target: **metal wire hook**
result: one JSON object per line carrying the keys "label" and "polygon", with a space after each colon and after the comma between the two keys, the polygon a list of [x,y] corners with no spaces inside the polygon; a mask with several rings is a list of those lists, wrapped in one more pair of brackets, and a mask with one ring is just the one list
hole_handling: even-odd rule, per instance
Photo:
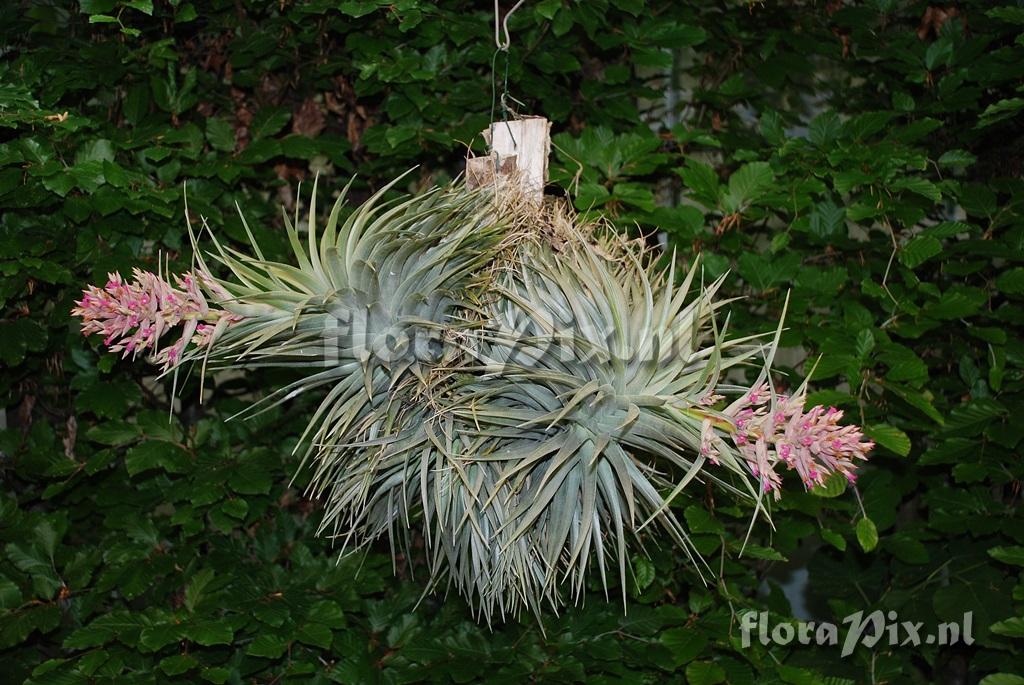
{"label": "metal wire hook", "polygon": [[[495,22],[495,43],[498,50],[507,51],[511,42],[508,27],[508,22],[511,15],[521,7],[525,2],[525,0],[519,0],[508,12],[504,17],[504,19],[500,19],[500,13],[499,0],[495,0],[494,4]],[[500,30],[503,30],[504,36],[504,41],[501,40]]]}

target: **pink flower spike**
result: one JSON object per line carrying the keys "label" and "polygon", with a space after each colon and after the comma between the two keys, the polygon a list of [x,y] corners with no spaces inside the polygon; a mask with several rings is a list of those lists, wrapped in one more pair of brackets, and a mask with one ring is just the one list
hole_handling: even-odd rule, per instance
{"label": "pink flower spike", "polygon": [[87,336],[98,332],[104,336],[104,343],[112,351],[134,356],[146,351],[153,360],[160,337],[178,327],[198,332],[191,340],[179,340],[154,358],[163,365],[165,370],[181,361],[185,347],[190,343],[199,346],[210,345],[223,327],[241,319],[222,310],[210,308],[198,285],[198,280],[188,273],[175,277],[177,288],[156,274],[134,268],[132,281],[126,282],[119,273],[110,273],[104,289],[89,285],[71,313],[82,319],[82,333]]}
{"label": "pink flower spike", "polygon": [[803,392],[797,396],[773,395],[767,386],[760,385],[751,389],[723,411],[734,427],[732,438],[739,454],[747,463],[749,470],[761,483],[764,491],[773,490],[778,497],[781,480],[773,469],[780,462],[796,472],[807,489],[822,484],[831,473],[840,472],[852,483],[856,481],[857,462],[865,459],[875,444],[865,440],[859,427],[839,424],[844,412],[836,407],[815,406],[805,410]]}

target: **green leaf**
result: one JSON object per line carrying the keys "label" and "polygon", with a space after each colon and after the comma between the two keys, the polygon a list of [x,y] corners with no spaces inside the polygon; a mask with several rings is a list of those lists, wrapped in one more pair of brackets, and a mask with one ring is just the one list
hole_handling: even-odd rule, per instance
{"label": "green leaf", "polygon": [[900,111],[907,112],[913,112],[916,106],[913,97],[906,93],[898,90],[897,92],[893,93],[892,100],[893,108]]}
{"label": "green leaf", "polygon": [[221,667],[211,667],[203,670],[201,674],[203,679],[213,683],[216,685],[222,685],[231,677],[232,673],[229,669]]}
{"label": "green leaf", "polygon": [[236,145],[235,132],[234,128],[228,123],[219,117],[211,117],[206,120],[206,137],[212,147],[217,150],[227,152],[233,151]]}
{"label": "green leaf", "polygon": [[991,674],[983,678],[979,683],[979,685],[1024,685],[1024,677],[1018,675],[1003,673],[997,673],[995,674]]}
{"label": "green leaf", "polygon": [[339,629],[345,627],[346,623],[344,612],[340,605],[336,602],[332,600],[322,600],[312,605],[306,615],[306,621],[323,624],[333,629]]}
{"label": "green leaf", "polygon": [[725,533],[725,526],[702,506],[696,505],[691,505],[686,508],[685,513],[685,517],[690,530],[695,533],[720,534]]}
{"label": "green leaf", "polygon": [[942,199],[942,194],[938,187],[933,183],[926,179],[918,177],[905,177],[896,179],[890,184],[890,188],[894,190],[901,190],[911,192],[926,198],[934,202],[938,202]]}
{"label": "green leaf", "polygon": [[711,166],[701,161],[694,159],[688,159],[685,167],[677,171],[682,178],[684,183],[692,192],[693,198],[706,207],[714,207],[718,206],[719,190],[719,179],[717,174]]}
{"label": "green leaf", "polygon": [[988,550],[988,554],[995,559],[1004,563],[1013,565],[1024,566],[1024,547],[1020,546],[1011,546],[1007,547],[995,547]]}
{"label": "green leaf", "polygon": [[308,623],[299,627],[296,636],[299,641],[306,644],[323,649],[329,648],[332,642],[333,635],[331,629],[323,624],[315,623]]}
{"label": "green leaf", "polygon": [[133,645],[146,624],[140,615],[123,610],[117,610],[107,614],[101,615],[85,626],[74,631],[64,640],[63,645],[66,649],[86,649],[106,644],[118,639]]}
{"label": "green leaf", "polygon": [[965,167],[973,165],[977,161],[977,157],[966,150],[960,149],[955,149],[944,152],[937,161],[940,166],[951,167]]}
{"label": "green leaf", "polygon": [[226,515],[239,519],[244,519],[249,509],[247,502],[243,499],[229,499],[222,504],[221,509]]}
{"label": "green leaf", "polygon": [[847,479],[843,474],[836,472],[827,477],[823,484],[817,485],[809,490],[810,494],[818,497],[831,498],[837,497],[845,492],[847,485]]}
{"label": "green leaf", "polygon": [[702,234],[705,223],[704,213],[697,207],[690,205],[683,205],[671,208],[663,207],[657,207],[650,214],[650,223],[669,233],[678,240],[691,240]]}
{"label": "green leaf", "polygon": [[774,549],[751,543],[742,544],[739,542],[734,542],[729,545],[739,554],[742,550],[741,558],[749,558],[773,561],[786,561],[786,557]]}
{"label": "green leaf", "polygon": [[249,495],[267,494],[270,490],[272,485],[272,480],[266,469],[259,463],[244,462],[233,468],[228,480],[228,484],[231,489],[240,494]]}
{"label": "green leaf", "polygon": [[553,19],[555,15],[562,6],[563,4],[563,0],[542,0],[536,4],[536,10],[537,14],[545,19],[549,20]]}
{"label": "green leaf", "polygon": [[835,406],[837,407],[856,404],[857,399],[848,393],[830,389],[824,389],[809,393],[804,404],[809,407],[818,406]]}
{"label": "green leaf", "polygon": [[111,140],[99,138],[90,140],[83,144],[76,153],[75,158],[75,162],[76,166],[91,161],[104,161],[113,162],[115,155],[114,147]]}
{"label": "green leaf", "polygon": [[943,294],[937,302],[928,304],[924,309],[926,314],[936,319],[956,319],[965,317],[977,312],[987,299],[985,293],[979,289],[971,288],[964,286],[953,286]]}
{"label": "green leaf", "polygon": [[656,576],[656,570],[654,565],[648,558],[638,555],[633,557],[633,571],[636,583],[637,590],[641,592],[651,585]]}
{"label": "green leaf", "polygon": [[981,114],[978,121],[977,128],[984,128],[1005,120],[1016,116],[1024,107],[1024,98],[1016,97],[1001,100],[988,106]]}
{"label": "green leaf", "polygon": [[635,16],[639,16],[643,9],[643,2],[640,0],[612,0],[612,4],[621,9]]}
{"label": "green leaf", "polygon": [[864,517],[857,522],[855,529],[856,536],[861,547],[865,552],[871,552],[877,545],[879,539],[877,529],[874,523],[870,518]]}
{"label": "green leaf", "polygon": [[757,290],[766,290],[791,277],[795,270],[799,259],[797,255],[791,253],[772,258],[751,252],[744,252],[737,261],[737,269],[741,276]]}
{"label": "green leaf", "polygon": [[930,44],[925,53],[925,66],[930,71],[948,63],[953,54],[953,41],[947,36],[942,36]]}
{"label": "green leaf", "polygon": [[253,119],[250,129],[251,134],[254,140],[258,140],[270,137],[280,132],[291,119],[291,113],[283,108],[266,107],[259,110]]}
{"label": "green leaf", "polygon": [[840,534],[832,530],[823,528],[819,532],[822,539],[840,551],[845,551],[847,547],[846,539]]}
{"label": "green leaf", "polygon": [[704,652],[708,642],[708,636],[698,629],[690,627],[680,627],[667,630],[661,633],[659,640],[670,652],[675,666],[680,666],[691,661]]}
{"label": "green leaf", "polygon": [[760,199],[773,185],[774,175],[769,164],[765,162],[753,162],[744,165],[731,176],[728,183],[728,190],[723,198],[722,205],[724,210],[729,213],[741,211],[754,202]]}
{"label": "green leaf", "polygon": [[641,184],[633,183],[616,183],[612,190],[612,196],[617,199],[627,204],[637,207],[646,211],[654,211],[656,206],[654,194],[651,190]]}
{"label": "green leaf", "polygon": [[164,673],[170,676],[176,676],[181,675],[194,668],[196,668],[199,664],[198,660],[192,655],[175,655],[161,659],[159,666]]}
{"label": "green leaf", "polygon": [[185,635],[192,641],[203,646],[224,645],[231,644],[235,631],[227,621],[206,621],[195,623],[185,628]]}
{"label": "green leaf", "polygon": [[397,148],[404,143],[415,139],[420,131],[417,127],[409,125],[399,125],[397,126],[389,127],[385,134],[385,138],[392,148]]}
{"label": "green leaf", "polygon": [[61,623],[61,609],[54,604],[31,606],[20,611],[10,612],[4,617],[4,621],[0,626],[0,647],[5,649],[22,642],[35,631],[44,634],[51,632]]}
{"label": "green leaf", "polygon": [[886,128],[894,117],[894,113],[887,111],[872,111],[858,115],[846,122],[843,127],[844,131],[848,137],[856,141],[865,141]]}
{"label": "green leaf", "polygon": [[888,424],[876,424],[864,427],[864,433],[878,445],[887,449],[900,456],[907,456],[911,448],[911,440],[904,432]]}
{"label": "green leaf", "polygon": [[158,651],[167,646],[181,641],[186,633],[185,627],[176,623],[159,623],[154,625],[150,625],[143,628],[140,634],[140,644],[148,651],[153,652]]}
{"label": "green leaf", "polygon": [[595,183],[581,183],[578,189],[574,201],[574,205],[579,209],[584,211],[603,206],[611,197],[610,191],[602,185]]}
{"label": "green leaf", "polygon": [[928,235],[940,239],[945,239],[963,234],[970,234],[977,229],[970,224],[958,221],[944,221],[929,227],[923,231],[923,235]]}
{"label": "green leaf", "polygon": [[11,609],[20,606],[24,600],[21,592],[18,586],[6,577],[0,576],[0,609]]}
{"label": "green leaf", "polygon": [[905,563],[912,564],[926,564],[930,559],[927,549],[923,543],[907,534],[900,533],[886,538],[884,542],[885,549],[891,552],[896,558]]}
{"label": "green leaf", "polygon": [[725,672],[720,665],[710,662],[692,662],[686,668],[686,675],[687,683],[694,685],[713,685],[724,682],[726,676]]}
{"label": "green leaf", "polygon": [[245,653],[249,655],[273,659],[279,658],[287,649],[289,642],[283,637],[263,632],[258,635],[249,646]]}
{"label": "green leaf", "polygon": [[822,240],[829,241],[839,237],[846,237],[846,218],[845,209],[837,206],[830,200],[826,200],[815,207],[810,217],[809,232]]}
{"label": "green leaf", "polygon": [[128,0],[125,4],[129,7],[137,10],[147,15],[153,15],[153,4],[152,0]]}
{"label": "green leaf", "polygon": [[858,334],[855,343],[855,348],[858,358],[866,360],[876,345],[873,331],[869,328],[864,328]]}
{"label": "green leaf", "polygon": [[920,411],[940,425],[945,423],[945,417],[934,407],[930,394],[896,383],[886,382],[884,386],[887,392],[890,392]]}
{"label": "green leaf", "polygon": [[125,464],[129,475],[134,476],[144,471],[159,468],[171,473],[186,473],[193,462],[186,451],[177,445],[167,442],[156,440],[148,440],[130,449],[125,458]]}
{"label": "green leaf", "polygon": [[245,164],[260,164],[282,154],[282,147],[280,139],[266,138],[254,140],[237,157],[239,162]]}
{"label": "green leaf", "polygon": [[832,111],[826,111],[816,116],[811,122],[808,128],[808,136],[810,141],[817,146],[821,147],[825,147],[832,144],[842,129],[842,124],[837,114]]}
{"label": "green leaf", "polygon": [[340,11],[344,14],[357,18],[367,15],[373,12],[377,9],[377,3],[370,0],[343,0],[338,7]]}
{"label": "green leaf", "polygon": [[1006,270],[996,278],[996,287],[1004,293],[1016,295],[1024,293],[1024,267],[1015,267]]}
{"label": "green leaf", "polygon": [[1020,617],[1012,617],[996,623],[991,626],[991,631],[996,634],[1014,638],[1024,638],[1024,618]]}
{"label": "green leaf", "polygon": [[130,405],[141,397],[141,393],[134,383],[127,381],[107,381],[105,382],[92,382],[85,389],[78,393],[75,399],[76,407],[82,411],[91,411],[98,416],[108,418],[118,418],[124,416]]}
{"label": "green leaf", "polygon": [[8,367],[15,367],[24,360],[28,352],[37,352],[43,350],[46,344],[46,333],[37,322],[27,318],[20,318],[9,322],[0,320],[0,361],[4,362]]}
{"label": "green leaf", "polygon": [[79,6],[82,13],[89,14],[96,14],[107,13],[113,10],[116,4],[116,0],[79,0]]}
{"label": "green leaf", "polygon": [[931,235],[921,235],[912,239],[900,250],[899,257],[901,262],[907,267],[912,269],[922,264],[929,259],[941,253],[942,249],[942,245],[940,241]]}
{"label": "green leaf", "polygon": [[198,18],[198,13],[193,4],[194,3],[188,2],[179,5],[175,13],[175,22],[181,24],[190,22]]}
{"label": "green leaf", "polygon": [[8,543],[4,548],[8,560],[18,569],[30,577],[35,595],[43,599],[51,599],[62,586],[63,582],[58,575],[51,556],[35,544],[15,543]]}
{"label": "green leaf", "polygon": [[997,417],[1005,414],[1007,410],[1001,403],[989,398],[979,398],[957,406],[951,410],[946,423],[944,433],[961,437],[968,437],[980,434],[985,427]]}
{"label": "green leaf", "polygon": [[1024,7],[1014,6],[1009,6],[997,7],[987,11],[985,15],[1011,24],[1024,25]]}
{"label": "green leaf", "polygon": [[185,590],[183,602],[186,609],[189,613],[193,613],[196,607],[202,599],[205,589],[214,578],[214,571],[210,568],[204,568],[193,575]]}

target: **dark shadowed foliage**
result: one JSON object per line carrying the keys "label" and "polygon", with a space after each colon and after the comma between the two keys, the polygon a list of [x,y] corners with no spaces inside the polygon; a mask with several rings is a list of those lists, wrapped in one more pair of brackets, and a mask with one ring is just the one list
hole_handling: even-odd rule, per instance
{"label": "dark shadowed foliage", "polygon": [[[480,625],[456,593],[421,596],[427,571],[415,538],[393,565],[385,542],[339,562],[330,541],[314,536],[325,512],[303,494],[311,475],[291,453],[319,398],[298,398],[248,420],[224,420],[291,379],[287,368],[213,377],[201,398],[196,374],[181,381],[170,421],[171,387],[154,379],[157,369],[102,353],[68,315],[83,285],[135,267],[185,269],[192,259],[185,217],[185,186],[191,219],[206,217],[225,246],[249,243],[236,203],[268,259],[287,259],[290,249],[279,206],[293,212],[319,172],[321,214],[352,175],[351,198],[362,201],[416,164],[400,190],[421,190],[454,177],[492,115],[492,64],[501,93],[507,57],[495,53],[491,8],[482,2],[373,1],[17,0],[0,4],[0,397],[5,429],[0,436],[0,680],[15,683],[265,683],[551,682],[724,683],[1024,683],[1020,641],[1024,634],[1024,518],[1020,513],[1024,400],[1024,182],[1024,8],[1012,0],[969,0],[946,4],[886,0],[726,2],[530,1],[511,18],[507,85],[522,111],[546,115],[555,123],[551,189],[629,233],[672,248],[682,267],[701,253],[706,281],[730,271],[719,294],[745,297],[731,304],[730,337],[775,329],[789,292],[787,323],[776,364],[780,385],[796,388],[810,373],[811,402],[840,406],[878,445],[854,490],[838,480],[809,494],[794,489],[773,508],[774,527],[756,524],[741,558],[750,513],[716,500],[714,490],[690,489],[671,503],[695,550],[711,561],[722,581],[706,585],[680,549],[655,543],[625,561],[628,613],[623,613],[618,573],[610,574],[610,602],[595,583],[583,589],[585,604],[542,619]],[[795,616],[831,621],[876,608],[930,628],[973,611],[974,644],[861,647],[842,660],[838,646],[740,644],[740,615],[769,610],[772,626]]]}

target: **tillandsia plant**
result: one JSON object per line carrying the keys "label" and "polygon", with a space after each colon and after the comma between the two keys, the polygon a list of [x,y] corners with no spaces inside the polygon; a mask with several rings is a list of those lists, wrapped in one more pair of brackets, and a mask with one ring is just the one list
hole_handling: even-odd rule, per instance
{"label": "tillandsia plant", "polygon": [[[114,275],[104,289],[89,287],[75,311],[86,333],[103,332],[105,344],[125,354],[154,353],[167,371],[197,361],[206,369],[284,366],[300,371],[300,379],[267,395],[248,411],[260,411],[305,393],[318,393],[321,401],[304,433],[304,461],[313,469],[310,492],[324,501],[322,530],[351,550],[387,536],[393,548],[421,535],[433,586],[446,583],[455,587],[486,620],[578,601],[594,568],[607,591],[612,564],[625,601],[627,558],[643,545],[645,527],[654,523],[685,552],[699,572],[711,571],[690,544],[686,525],[674,513],[672,503],[691,483],[706,482],[766,513],[783,485],[779,467],[795,470],[808,489],[835,472],[854,480],[856,465],[872,447],[855,426],[842,426],[835,408],[805,407],[804,387],[787,396],[775,392],[769,370],[780,337],[729,339],[716,295],[722,281],[703,283],[697,266],[678,279],[673,259],[667,269],[636,243],[603,237],[564,208],[539,208],[483,190],[455,186],[385,203],[386,187],[344,217],[346,187],[319,229],[315,185],[303,241],[298,215],[284,222],[296,261],[286,264],[267,260],[249,232],[252,255],[213,242],[220,278],[197,248],[197,267],[171,285],[160,276],[137,271],[131,285]],[[184,328],[177,342],[157,353],[157,341],[177,325]],[[760,367],[755,384],[741,383],[743,367]]]}

